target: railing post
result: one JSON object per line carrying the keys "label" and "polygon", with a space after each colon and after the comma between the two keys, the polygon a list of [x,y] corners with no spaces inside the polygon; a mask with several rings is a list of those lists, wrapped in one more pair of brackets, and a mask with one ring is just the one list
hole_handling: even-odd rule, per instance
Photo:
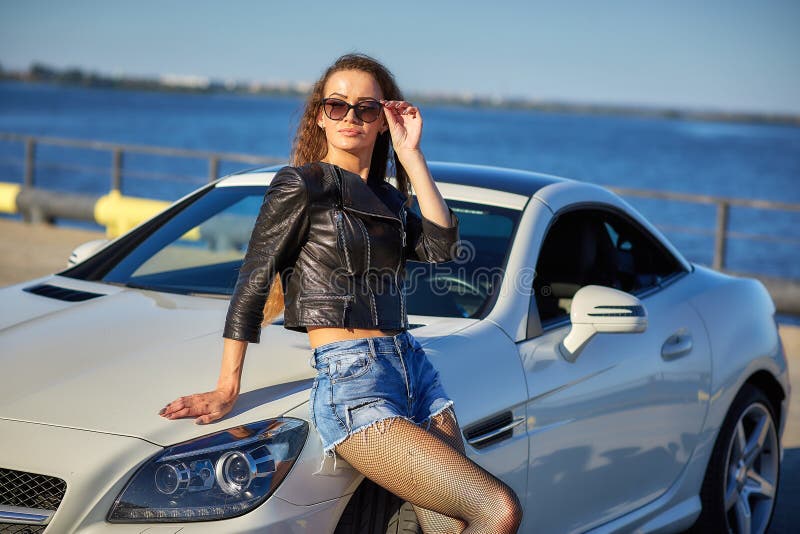
{"label": "railing post", "polygon": [[714,254],[713,263],[713,268],[721,271],[724,267],[725,261],[726,245],[728,225],[730,204],[724,200],[717,202],[717,213]]}
{"label": "railing post", "polygon": [[25,163],[24,180],[23,182],[25,187],[32,188],[34,185],[35,159],[36,145],[36,141],[34,137],[28,137],[25,142]]}
{"label": "railing post", "polygon": [[121,147],[116,147],[113,149],[112,166],[112,178],[111,189],[121,192],[122,168],[122,162],[123,156]]}
{"label": "railing post", "polygon": [[215,156],[209,157],[209,182],[212,182],[218,178],[219,172],[219,157]]}

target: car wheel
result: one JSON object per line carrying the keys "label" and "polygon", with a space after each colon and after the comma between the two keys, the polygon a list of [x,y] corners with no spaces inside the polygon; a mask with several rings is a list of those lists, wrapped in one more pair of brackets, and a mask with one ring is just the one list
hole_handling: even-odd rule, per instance
{"label": "car wheel", "polygon": [[334,534],[421,534],[422,532],[412,505],[389,492],[369,479],[365,478],[351,498],[341,517]]}
{"label": "car wheel", "polygon": [[762,534],[767,532],[774,510],[780,474],[780,453],[773,407],[764,393],[753,385],[745,384],[735,399],[724,421],[715,445],[701,490],[702,512],[690,532],[718,532],[742,534]]}

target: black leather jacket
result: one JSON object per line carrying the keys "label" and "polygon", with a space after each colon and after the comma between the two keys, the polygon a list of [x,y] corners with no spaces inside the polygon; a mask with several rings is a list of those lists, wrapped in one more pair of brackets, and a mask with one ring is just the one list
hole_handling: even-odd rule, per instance
{"label": "black leather jacket", "polygon": [[408,323],[403,284],[406,259],[434,263],[449,261],[455,257],[459,236],[457,215],[449,208],[453,223],[453,227],[442,227],[403,206],[406,196],[387,182],[368,184],[358,175],[326,163],[314,163],[299,167],[283,167],[274,177],[264,197],[237,280],[227,313],[223,337],[259,343],[264,306],[276,273],[280,273],[284,291],[284,328],[306,333],[306,326],[315,325],[356,328],[407,329]]}

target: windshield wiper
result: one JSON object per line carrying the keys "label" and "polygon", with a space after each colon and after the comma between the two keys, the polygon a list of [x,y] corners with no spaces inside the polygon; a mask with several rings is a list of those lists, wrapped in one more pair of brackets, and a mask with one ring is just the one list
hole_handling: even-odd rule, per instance
{"label": "windshield wiper", "polygon": [[151,291],[172,293],[183,294],[187,294],[187,291],[183,290],[179,290],[174,288],[153,286],[130,282],[128,282],[123,285],[129,288],[147,290]]}
{"label": "windshield wiper", "polygon": [[225,293],[217,293],[194,291],[190,291],[184,294],[193,296],[213,298],[226,299],[230,299],[231,294]]}
{"label": "windshield wiper", "polygon": [[191,289],[182,289],[167,287],[149,286],[144,284],[129,282],[124,284],[124,286],[129,288],[178,294],[190,296],[211,297],[229,299],[231,295],[226,293],[220,293],[200,291]]}

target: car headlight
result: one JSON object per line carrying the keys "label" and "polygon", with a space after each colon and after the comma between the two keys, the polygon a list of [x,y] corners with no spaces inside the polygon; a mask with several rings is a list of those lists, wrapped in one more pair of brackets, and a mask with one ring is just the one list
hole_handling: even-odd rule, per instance
{"label": "car headlight", "polygon": [[108,521],[119,523],[146,522],[178,522],[212,520],[232,517],[246,513],[260,504],[277,488],[296,460],[308,435],[308,422],[292,418],[276,418],[229,429],[169,447],[147,462],[137,471],[117,498],[108,515]]}

